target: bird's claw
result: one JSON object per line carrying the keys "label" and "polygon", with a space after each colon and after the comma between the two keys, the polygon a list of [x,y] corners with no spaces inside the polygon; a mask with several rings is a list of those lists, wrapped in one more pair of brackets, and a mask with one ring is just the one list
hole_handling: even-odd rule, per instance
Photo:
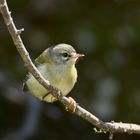
{"label": "bird's claw", "polygon": [[76,111],[77,105],[76,101],[71,97],[67,97],[69,98],[69,104],[67,108],[66,106],[66,110],[70,110],[68,109],[72,110],[73,113]]}

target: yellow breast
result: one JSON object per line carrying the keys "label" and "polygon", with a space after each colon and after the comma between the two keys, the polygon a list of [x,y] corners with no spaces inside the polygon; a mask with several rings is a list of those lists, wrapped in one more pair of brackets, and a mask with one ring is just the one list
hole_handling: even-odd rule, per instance
{"label": "yellow breast", "polygon": [[66,95],[70,92],[74,85],[77,80],[77,71],[74,65],[72,65],[74,66],[69,69],[65,70],[60,70],[62,71],[58,70],[51,72],[53,71],[51,71],[46,74],[46,77],[48,77],[48,79],[52,85],[62,91],[63,94]]}
{"label": "yellow breast", "polygon": [[[46,68],[46,66],[39,66],[38,68],[42,75],[48,79],[51,85],[57,88],[65,95],[66,95],[70,92],[74,85],[77,79],[77,71],[75,67],[75,65],[74,65],[70,68],[69,69],[61,68],[60,70],[59,66],[57,70],[57,68],[53,69],[53,71],[51,70],[52,68],[52,66],[50,70],[50,68],[48,64]],[[26,83],[29,89],[32,93],[32,94],[41,99],[42,99],[42,95],[43,96],[47,93],[49,92],[43,87],[43,86],[39,84],[37,80],[31,75],[30,76]],[[44,100],[46,100],[48,102],[52,102],[56,100],[51,94],[50,94],[46,96]]]}

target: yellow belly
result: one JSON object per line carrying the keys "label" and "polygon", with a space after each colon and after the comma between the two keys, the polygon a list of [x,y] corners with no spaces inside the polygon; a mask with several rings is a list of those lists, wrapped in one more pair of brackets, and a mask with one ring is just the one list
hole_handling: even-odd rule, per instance
{"label": "yellow belly", "polygon": [[[74,85],[76,81],[77,77],[77,72],[75,66],[70,70],[62,73],[61,72],[53,74],[51,72],[47,72],[44,68],[40,67],[39,70],[43,75],[45,77],[49,80],[50,84],[57,88],[65,95],[66,95],[70,92]],[[28,87],[28,88],[31,92],[34,95],[40,99],[43,99],[41,98],[49,92],[40,84],[39,83],[32,75],[29,75],[29,78],[26,83]],[[50,94],[46,96],[44,100],[48,102],[52,102],[56,100],[57,99]]]}

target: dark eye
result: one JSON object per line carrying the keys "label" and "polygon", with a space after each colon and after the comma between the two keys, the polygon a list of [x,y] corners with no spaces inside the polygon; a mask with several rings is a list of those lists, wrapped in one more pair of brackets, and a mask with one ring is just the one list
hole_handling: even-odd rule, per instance
{"label": "dark eye", "polygon": [[62,53],[62,56],[66,58],[67,56],[68,58],[68,54],[66,53]]}

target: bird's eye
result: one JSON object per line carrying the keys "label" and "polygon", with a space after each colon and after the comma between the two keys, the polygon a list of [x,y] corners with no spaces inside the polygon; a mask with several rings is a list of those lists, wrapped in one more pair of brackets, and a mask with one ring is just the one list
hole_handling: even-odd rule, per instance
{"label": "bird's eye", "polygon": [[62,53],[62,56],[66,58],[68,57],[68,53]]}

